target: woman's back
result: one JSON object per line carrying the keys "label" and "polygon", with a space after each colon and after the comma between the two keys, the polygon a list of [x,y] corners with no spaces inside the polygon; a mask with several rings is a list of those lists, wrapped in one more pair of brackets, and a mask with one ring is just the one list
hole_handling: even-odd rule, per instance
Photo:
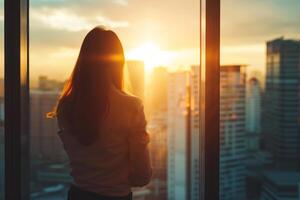
{"label": "woman's back", "polygon": [[150,181],[151,173],[151,167],[149,161],[149,153],[148,149],[149,137],[146,131],[146,123],[142,103],[138,98],[128,95],[111,85],[109,93],[109,109],[106,118],[99,123],[99,135],[95,141],[90,145],[84,145],[80,143],[77,138],[72,135],[70,129],[72,129],[58,113],[58,122],[61,130],[59,134],[70,160],[71,174],[74,179],[74,185],[84,190],[94,192],[102,195],[113,196],[121,196],[128,195],[131,191],[131,186],[141,186],[146,184]]}

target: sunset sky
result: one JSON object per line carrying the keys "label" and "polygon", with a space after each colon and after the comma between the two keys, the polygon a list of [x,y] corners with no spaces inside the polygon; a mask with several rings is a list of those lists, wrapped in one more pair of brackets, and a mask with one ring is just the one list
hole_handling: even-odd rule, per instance
{"label": "sunset sky", "polygon": [[114,30],[119,36],[124,47],[127,59],[142,59],[146,61],[147,69],[152,68],[148,64],[157,65],[169,65],[169,66],[194,64],[198,62],[199,42],[198,38],[199,32],[199,0],[184,1],[172,0],[153,0],[149,1],[133,0],[69,0],[54,0],[44,1],[32,0],[31,7],[31,69],[31,75],[36,76],[40,74],[48,74],[52,77],[55,73],[59,77],[65,77],[73,67],[79,50],[80,45],[86,33],[95,26],[99,25],[103,25],[110,29]]}
{"label": "sunset sky", "polygon": [[[40,75],[48,75],[49,77],[63,79],[67,77],[73,67],[77,57],[82,40],[89,30],[98,25],[103,25],[117,33],[122,41],[128,59],[144,59],[148,70],[157,65],[163,65],[172,68],[199,63],[199,4],[200,0],[66,0],[31,0],[30,15],[30,72],[33,79]],[[253,0],[249,1],[231,0],[223,0],[221,4],[221,39],[222,43],[221,50],[221,64],[248,64],[253,70],[263,70],[265,66],[265,41],[282,36],[289,38],[300,39],[300,0]],[[0,17],[1,31],[3,35],[3,17]],[[1,10],[3,16],[3,0],[1,0]],[[3,36],[1,42],[3,43]]]}
{"label": "sunset sky", "polygon": [[230,63],[239,64],[247,64],[249,69],[264,71],[265,69],[265,60],[266,52],[265,54],[266,41],[274,39],[283,36],[286,38],[290,38],[300,40],[300,0],[227,0],[221,0],[221,63],[232,64]]}

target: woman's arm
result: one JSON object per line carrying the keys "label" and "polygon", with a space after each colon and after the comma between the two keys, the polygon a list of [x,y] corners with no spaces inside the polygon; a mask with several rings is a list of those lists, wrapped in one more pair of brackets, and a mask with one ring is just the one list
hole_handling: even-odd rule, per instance
{"label": "woman's arm", "polygon": [[129,139],[129,147],[130,169],[130,179],[132,187],[140,187],[146,185],[150,182],[152,174],[152,170],[148,145],[150,140],[149,135],[146,131],[146,122],[142,104],[139,104],[138,108],[135,114],[133,115],[131,125]]}

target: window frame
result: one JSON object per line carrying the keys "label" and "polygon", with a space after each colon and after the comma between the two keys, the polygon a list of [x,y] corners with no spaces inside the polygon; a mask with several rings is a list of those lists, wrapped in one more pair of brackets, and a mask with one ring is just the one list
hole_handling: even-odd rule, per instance
{"label": "window frame", "polygon": [[[219,171],[220,149],[220,141],[219,137],[220,131],[220,61],[220,0],[201,0],[205,9],[200,13],[204,15],[200,21],[204,18],[205,22],[201,24],[202,31],[201,29],[200,35],[205,34],[201,42],[201,51],[204,51],[201,59],[200,86],[200,90],[203,95],[200,98],[200,111],[202,118],[200,116],[200,123],[202,126],[200,133],[203,132],[204,144],[203,151],[204,149],[204,157],[201,162],[204,169],[201,171],[204,178],[204,183],[202,183],[203,191],[203,196],[199,199],[219,200]],[[201,73],[205,74],[203,78]],[[201,83],[205,83],[203,87]],[[202,103],[205,107],[201,106]],[[201,148],[200,150],[200,156],[201,154]]]}
{"label": "window frame", "polygon": [[5,140],[5,200],[29,200],[29,190],[30,184],[28,183],[29,179],[29,113],[29,68],[28,41],[29,37],[28,26],[29,18],[28,14],[29,8],[29,0],[4,0],[4,48],[4,60],[5,97],[5,126],[4,130]]}
{"label": "window frame", "polygon": [[[29,121],[30,117],[29,106],[29,0],[4,0],[4,40],[5,46],[4,51],[5,65],[4,69],[5,89],[5,190],[5,200],[29,200],[30,181],[29,170],[30,165],[29,160],[30,156],[29,147]],[[219,200],[219,153],[220,149],[219,144],[219,103],[220,93],[219,89],[220,49],[220,0],[200,0],[201,7],[200,28],[201,26],[200,36],[201,50],[206,53],[201,55],[200,69],[200,105],[199,106],[201,115],[200,120],[201,127],[200,134],[204,135],[203,145],[200,149],[200,155],[203,155],[200,160],[200,173],[203,178],[199,183],[200,193],[200,199]],[[205,81],[205,86],[201,83]],[[204,17],[205,23],[202,22]]]}

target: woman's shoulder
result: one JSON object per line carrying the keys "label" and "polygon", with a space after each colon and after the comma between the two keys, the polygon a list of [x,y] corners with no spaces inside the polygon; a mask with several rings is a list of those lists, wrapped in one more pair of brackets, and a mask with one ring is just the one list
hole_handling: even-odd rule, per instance
{"label": "woman's shoulder", "polygon": [[138,97],[124,91],[119,90],[115,91],[116,95],[115,93],[115,99],[122,103],[124,106],[128,106],[128,108],[139,108],[143,106],[143,101]]}

